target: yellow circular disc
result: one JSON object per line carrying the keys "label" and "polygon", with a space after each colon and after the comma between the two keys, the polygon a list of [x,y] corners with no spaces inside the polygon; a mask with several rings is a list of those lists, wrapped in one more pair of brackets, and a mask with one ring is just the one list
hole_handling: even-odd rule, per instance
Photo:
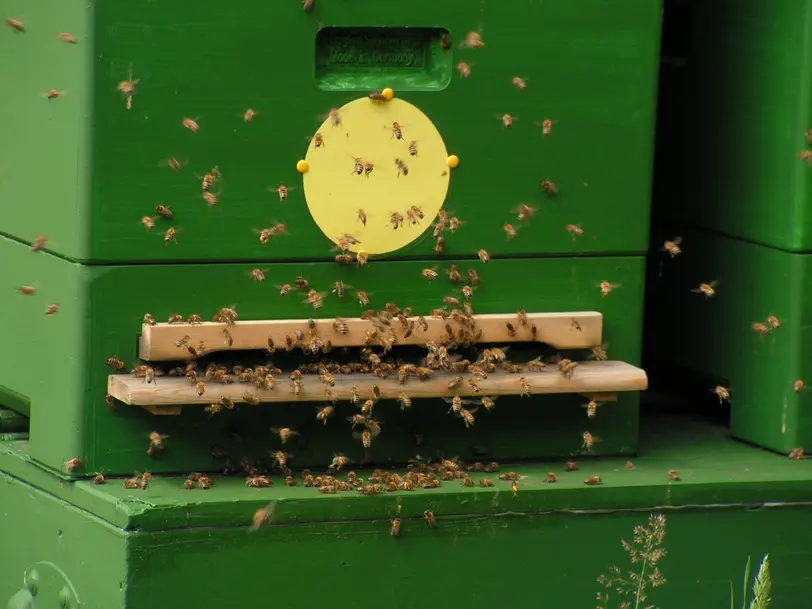
{"label": "yellow circular disc", "polygon": [[[402,248],[415,240],[429,228],[444,203],[448,190],[450,177],[447,168],[448,153],[441,135],[429,118],[413,105],[398,98],[383,104],[364,97],[348,103],[337,111],[341,123],[335,126],[330,118],[323,123],[312,140],[306,155],[309,170],[303,176],[304,196],[313,219],[325,235],[336,244],[345,235],[351,235],[359,242],[348,248],[354,252],[362,250],[372,255],[388,253]],[[363,164],[372,163],[372,171],[355,174],[356,159]],[[424,216],[415,224],[410,223],[409,212],[415,206]],[[392,226],[392,214],[399,214],[403,220],[396,230]],[[393,122],[400,124],[401,139],[394,133]],[[410,142],[416,142],[417,155],[410,155]],[[366,226],[359,220],[359,209],[366,215]],[[399,168],[396,158],[403,163]]]}

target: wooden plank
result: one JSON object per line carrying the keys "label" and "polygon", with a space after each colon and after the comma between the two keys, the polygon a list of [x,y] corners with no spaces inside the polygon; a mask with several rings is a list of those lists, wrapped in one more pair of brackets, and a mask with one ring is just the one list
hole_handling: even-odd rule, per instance
{"label": "wooden plank", "polygon": [[[270,336],[277,347],[284,346],[286,335],[295,339],[296,330],[303,332],[305,337],[311,336],[307,319],[290,320],[237,321],[234,325],[210,322],[195,325],[159,323],[153,326],[144,323],[139,341],[139,358],[144,361],[165,361],[186,359],[189,355],[184,346],[178,346],[178,342],[188,336],[190,345],[197,348],[202,342],[206,353],[234,350],[258,350],[267,348],[267,340]],[[597,312],[555,312],[551,313],[528,313],[528,326],[519,326],[516,314],[497,314],[475,315],[477,332],[481,330],[480,343],[507,343],[525,341],[546,343],[560,349],[573,349],[590,348],[601,344],[602,330],[602,314]],[[345,320],[348,332],[340,334],[334,326],[335,319],[314,319],[318,337],[323,341],[329,340],[334,347],[363,346],[367,338],[367,332],[374,330],[373,322],[359,318],[349,318]],[[396,345],[422,345],[430,340],[439,344],[447,334],[447,323],[456,332],[460,326],[452,320],[426,316],[428,329],[424,332],[417,322],[417,317],[408,318],[416,324],[410,336],[405,337],[405,328],[396,318],[389,326],[396,336]],[[514,336],[510,336],[506,323],[511,323],[516,331]],[[224,330],[228,331],[231,341],[229,346]],[[536,337],[534,341],[531,330],[535,325]]]}
{"label": "wooden plank", "polygon": [[[532,394],[598,394],[645,390],[647,386],[647,376],[643,370],[622,362],[614,361],[581,362],[571,379],[566,379],[553,367],[541,372],[527,372],[516,374],[499,371],[478,382],[480,393],[473,391],[466,380],[457,389],[449,390],[449,382],[456,378],[456,373],[438,371],[425,381],[411,378],[402,386],[394,375],[385,379],[378,379],[368,374],[335,375],[335,385],[331,389],[335,400],[349,400],[355,387],[363,400],[373,398],[372,387],[374,383],[379,387],[382,399],[393,399],[403,392],[413,399],[447,397],[456,395],[473,397],[480,396],[519,395],[522,391],[521,383],[523,378],[530,386]],[[207,382],[205,395],[199,397],[194,387],[184,378],[161,377],[149,385],[144,379],[126,375],[110,375],[108,383],[108,393],[125,404],[143,406],[208,405],[226,397],[236,403],[244,402],[246,392],[264,402],[303,402],[326,401],[325,388],[316,375],[305,375],[303,387],[299,396],[294,395],[292,381],[286,377],[278,377],[274,390],[260,390],[251,384],[237,383],[226,385]],[[471,375],[462,375],[467,380]]]}

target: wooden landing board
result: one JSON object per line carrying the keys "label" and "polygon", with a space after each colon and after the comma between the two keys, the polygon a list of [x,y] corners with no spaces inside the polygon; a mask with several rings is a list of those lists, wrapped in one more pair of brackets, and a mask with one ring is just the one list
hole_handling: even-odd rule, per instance
{"label": "wooden landing board", "polygon": [[[425,382],[412,377],[402,386],[394,375],[385,379],[378,379],[368,374],[335,375],[335,385],[331,389],[335,400],[350,400],[354,386],[363,400],[373,398],[372,386],[377,383],[383,399],[393,399],[403,392],[413,399],[447,397],[456,395],[472,397],[483,396],[518,395],[522,392],[521,381],[523,377],[530,386],[532,394],[556,394],[569,393],[589,395],[600,401],[609,401],[617,392],[646,390],[648,381],[645,371],[623,362],[613,361],[581,362],[571,379],[565,379],[553,365],[543,372],[526,372],[515,374],[499,371],[478,382],[480,393],[476,393],[467,383],[470,374],[461,375],[464,379],[460,387],[452,390],[447,386],[458,374],[447,372],[437,372]],[[199,397],[194,387],[184,378],[159,377],[154,384],[147,384],[144,379],[126,375],[109,375],[108,393],[125,404],[148,407],[191,405],[207,405],[218,402],[224,395],[236,403],[244,402],[246,393],[255,396],[263,402],[326,402],[325,388],[316,375],[305,375],[303,387],[299,396],[294,395],[292,381],[285,376],[277,379],[275,388],[269,391],[257,389],[253,384],[243,383],[228,384],[206,383],[206,393]]]}
{"label": "wooden landing board", "polygon": [[[291,320],[267,320],[238,322],[229,326],[223,323],[205,322],[198,325],[159,323],[153,326],[144,324],[139,342],[139,358],[144,361],[160,361],[183,360],[188,358],[187,349],[176,344],[186,336],[195,348],[202,342],[206,353],[233,350],[259,350],[267,348],[267,340],[270,336],[277,347],[284,347],[286,334],[294,339],[297,329],[309,337],[308,319]],[[573,349],[590,348],[601,344],[602,330],[602,315],[597,312],[555,312],[551,313],[528,313],[528,326],[519,326],[516,314],[500,314],[474,315],[478,330],[483,332],[478,342],[499,344],[532,340],[531,326],[536,326],[536,342],[549,344],[558,349]],[[323,341],[329,340],[334,347],[363,346],[368,332],[375,330],[372,322],[359,318],[349,318],[345,320],[348,330],[347,334],[340,334],[334,327],[335,319],[315,319],[317,335]],[[426,316],[428,331],[422,332],[416,317],[408,318],[416,323],[411,335],[404,339],[404,327],[396,318],[389,327],[395,332],[396,345],[423,345],[430,340],[439,344],[447,334],[445,326],[449,324],[456,333],[460,326],[452,320]],[[515,329],[515,336],[510,336],[506,323],[511,323]],[[224,330],[228,331],[232,345],[227,345]]]}

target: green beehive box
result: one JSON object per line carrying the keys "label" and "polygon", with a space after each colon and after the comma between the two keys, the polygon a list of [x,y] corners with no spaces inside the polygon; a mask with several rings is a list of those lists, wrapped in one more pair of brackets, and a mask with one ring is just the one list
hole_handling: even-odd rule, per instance
{"label": "green beehive box", "polygon": [[[465,256],[485,247],[494,255],[642,253],[646,245],[660,20],[660,3],[641,0],[488,4],[476,2],[388,4],[368,0],[345,3],[319,2],[309,15],[296,3],[249,2],[225,8],[213,3],[91,3],[69,0],[38,5],[12,0],[3,9],[23,22],[24,33],[5,28],[0,37],[0,55],[11,58],[0,77],[0,88],[14,93],[0,99],[0,164],[4,170],[1,196],[26,212],[3,211],[1,231],[27,243],[46,235],[50,250],[72,260],[97,263],[274,259],[330,259],[332,244],[310,219],[297,167],[321,121],[317,116],[387,85],[429,117],[450,152],[462,161],[452,177],[445,207],[467,224],[446,242],[446,255]],[[501,225],[516,219],[510,210],[522,201],[538,207],[540,220],[520,230],[520,238],[507,241]],[[160,204],[171,206],[178,239],[165,245],[159,234],[171,226],[162,219],[150,233],[139,222]],[[216,165],[221,170],[218,205],[209,208],[202,198],[201,177]],[[375,160],[379,169],[367,180],[357,179],[359,197],[383,175],[395,176],[394,154]],[[252,230],[270,226],[274,220],[288,225],[288,235],[263,247]],[[396,253],[400,256],[431,256],[435,242],[426,234]],[[460,48],[467,34],[483,25],[484,49]],[[352,134],[339,128],[325,132],[327,151]],[[295,187],[284,206],[268,188],[281,184]],[[546,177],[556,185],[559,195],[549,199],[539,186]],[[201,129],[195,134],[181,125],[182,118],[196,119]],[[416,159],[412,173],[393,185],[421,179]],[[564,227],[578,224],[586,233],[576,240]],[[471,64],[471,78],[460,78],[458,62]],[[185,163],[177,174],[165,164],[171,157]],[[516,116],[514,127],[504,129],[499,115]],[[547,119],[554,120],[549,138],[538,124]],[[442,33],[449,32],[450,49],[440,49]],[[58,40],[59,32],[74,36],[76,45]],[[134,94],[117,89],[132,78]],[[249,107],[258,113],[250,123],[242,117]],[[526,80],[525,90],[511,84],[515,76]],[[390,137],[381,120],[380,135],[388,146]],[[434,213],[413,231],[425,230]],[[54,99],[45,99],[46,91],[62,92]],[[346,175],[353,165],[348,151]],[[374,230],[386,230],[376,218]],[[441,166],[431,172],[439,180]]]}
{"label": "green beehive box", "polygon": [[[268,449],[278,449],[269,428],[287,426],[301,431],[303,440],[292,445],[297,467],[327,465],[336,450],[361,461],[365,454],[343,419],[358,410],[346,401],[338,403],[335,420],[324,426],[315,419],[315,403],[277,403],[253,407],[242,404],[234,411],[207,416],[199,405],[176,416],[156,416],[141,408],[119,404],[113,409],[105,401],[108,374],[116,373],[105,362],[115,354],[126,364],[125,373],[136,363],[143,316],[147,311],[163,322],[172,314],[211,316],[220,307],[236,304],[241,320],[302,319],[301,329],[306,318],[357,317],[362,309],[349,293],[342,301],[331,293],[317,312],[305,305],[299,292],[282,297],[274,284],[286,283],[302,272],[317,289],[328,288],[338,278],[369,291],[372,306],[381,308],[385,302],[399,302],[427,315],[453,287],[443,278],[429,284],[420,274],[421,262],[381,262],[357,269],[326,263],[274,264],[264,283],[250,281],[251,264],[83,266],[45,253],[32,253],[26,245],[2,237],[0,255],[9,265],[4,275],[5,285],[37,287],[36,294],[5,296],[7,316],[18,321],[6,331],[7,347],[0,358],[0,386],[14,393],[0,393],[0,405],[31,404],[31,457],[60,471],[71,458],[80,457],[85,464],[73,474],[129,474],[136,469],[156,472],[217,469],[223,465],[211,456],[214,445],[236,457],[269,458]],[[480,446],[483,457],[516,458],[581,454],[585,424],[603,441],[595,444],[594,454],[632,453],[636,448],[638,393],[631,392],[603,407],[592,422],[581,406],[588,400],[579,396],[533,396],[529,399],[503,397],[494,411],[477,413],[477,423],[471,430],[446,413],[449,406],[440,400],[417,400],[410,411],[401,413],[394,401],[379,406],[387,431],[371,451],[375,462],[404,461],[418,451],[476,456]],[[638,365],[641,336],[643,257],[577,259],[555,258],[526,261],[459,262],[462,270],[478,264],[481,283],[473,300],[476,314],[501,313],[522,307],[530,311],[598,311],[604,315],[602,335],[612,360]],[[160,455],[147,456],[148,436],[153,430],[170,436],[170,448]],[[302,361],[301,356],[276,354],[269,359],[287,371]],[[603,298],[597,285],[606,278],[621,286]],[[50,304],[59,304],[59,312],[51,317],[44,315]],[[367,394],[375,378],[370,376],[360,388]],[[173,379],[156,378],[156,392]],[[412,380],[403,389],[411,392],[420,381]],[[217,384],[208,384],[211,395],[218,395]],[[418,434],[425,440],[422,448],[415,443]]]}
{"label": "green beehive box", "polygon": [[[673,370],[688,369],[709,380],[707,390],[712,391],[715,381],[731,389],[731,430],[734,437],[783,453],[812,445],[812,380],[809,348],[811,322],[808,305],[812,292],[810,273],[811,256],[787,252],[692,229],[684,234],[683,253],[672,260],[662,252],[660,261],[650,263],[651,269],[659,269],[658,276],[652,275],[650,301],[651,326],[658,329],[650,334],[650,351]],[[709,299],[694,291],[700,283],[716,281],[716,295]],[[752,327],[755,322],[771,328],[765,336]],[[772,328],[766,319],[770,316],[777,318],[780,328]]]}
{"label": "green beehive box", "polygon": [[664,170],[656,185],[656,213],[676,217],[690,225],[709,229],[726,235],[793,252],[812,251],[810,215],[812,208],[812,155],[812,141],[812,104],[810,100],[812,73],[808,50],[812,41],[812,22],[806,17],[812,9],[810,0],[780,2],[716,0],[674,0],[668,4],[664,31],[660,117],[658,128],[658,160]]}

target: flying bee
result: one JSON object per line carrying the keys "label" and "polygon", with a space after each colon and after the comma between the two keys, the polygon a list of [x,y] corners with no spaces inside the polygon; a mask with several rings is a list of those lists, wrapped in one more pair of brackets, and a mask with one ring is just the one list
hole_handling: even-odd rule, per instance
{"label": "flying bee", "polygon": [[22,295],[31,295],[35,293],[37,289],[31,286],[20,286],[17,290],[18,293]]}
{"label": "flying bee", "polygon": [[476,412],[476,408],[470,409],[461,408],[459,414],[461,418],[462,418],[466,428],[474,427],[475,420],[474,416],[474,412]]}
{"label": "flying bee", "polygon": [[322,421],[325,426],[327,424],[327,420],[334,412],[334,407],[330,405],[325,406],[325,407],[318,409],[317,416],[316,414],[316,419]]}
{"label": "flying bee", "polygon": [[293,289],[293,287],[289,284],[286,284],[282,285],[276,285],[275,287],[279,289],[280,291],[280,296],[287,296]]}
{"label": "flying bee", "polygon": [[773,315],[769,315],[766,319],[767,324],[771,327],[776,330],[780,329],[781,324],[781,320],[778,319],[778,318]]}
{"label": "flying bee", "polygon": [[678,236],[671,240],[666,240],[663,245],[660,251],[665,251],[673,258],[680,254],[682,251],[680,247],[679,247],[682,241],[682,238]]}
{"label": "flying bee", "polygon": [[597,409],[599,405],[595,400],[590,400],[587,404],[583,405],[587,412],[587,417],[591,419],[595,418]]}
{"label": "flying bee", "polygon": [[489,253],[485,250],[483,249],[479,249],[481,250],[478,250],[477,254],[481,262],[486,263],[490,261],[490,257]]}
{"label": "flying bee", "polygon": [[614,289],[621,287],[620,284],[613,284],[603,279],[599,284],[599,288],[602,296],[608,296],[612,291]]}
{"label": "flying bee", "polygon": [[700,283],[698,287],[690,290],[695,293],[700,293],[704,295],[706,299],[715,296],[716,292],[714,287],[717,285],[717,281],[716,280],[706,283]]}
{"label": "flying bee", "polygon": [[367,216],[363,209],[358,209],[357,212],[358,220],[356,221],[360,221],[365,228],[366,226],[367,220]]}
{"label": "flying bee", "polygon": [[55,303],[47,306],[45,312],[46,316],[50,317],[56,314],[60,309],[60,305],[59,305]]}
{"label": "flying bee", "polygon": [[402,127],[399,122],[392,122],[391,127],[392,133],[392,137],[393,137],[399,140],[403,139]]}
{"label": "flying bee", "polygon": [[548,179],[546,179],[541,182],[541,188],[548,197],[554,197],[558,194],[558,190],[556,186],[553,182]]}
{"label": "flying bee", "polygon": [[254,110],[250,108],[248,108],[244,113],[240,115],[243,119],[246,124],[251,122],[253,119],[258,113]]}
{"label": "flying bee", "polygon": [[592,347],[590,357],[595,360],[600,361],[604,361],[608,359],[607,348],[607,344],[596,346],[597,347]]}
{"label": "flying bee", "polygon": [[132,101],[136,85],[140,83],[140,79],[134,79],[131,65],[128,69],[128,75],[127,79],[120,81],[117,85],[117,90],[125,97],[125,106],[128,111],[132,108]]}
{"label": "flying bee", "polygon": [[521,390],[520,397],[530,397],[532,392],[531,391],[531,387],[524,377],[520,377],[520,382]]}
{"label": "flying bee", "polygon": [[506,113],[502,115],[498,115],[497,117],[502,123],[505,128],[510,128],[512,125],[514,120],[516,120],[516,117]]}
{"label": "flying bee", "polygon": [[799,393],[803,390],[804,386],[804,381],[800,379],[799,379],[794,382],[793,386],[793,390],[795,393]]}
{"label": "flying bee", "polygon": [[495,408],[495,400],[498,398],[492,398],[487,396],[483,396],[480,400],[481,405],[487,410],[491,410]]}
{"label": "flying bee", "polygon": [[317,310],[323,307],[323,299],[326,293],[321,293],[311,289],[309,290],[306,298],[303,302],[305,302]]}
{"label": "flying bee", "polygon": [[527,204],[521,204],[514,208],[514,213],[517,213],[517,220],[522,221],[529,220],[535,214],[538,209]]}
{"label": "flying bee", "polygon": [[431,510],[425,510],[423,514],[424,519],[430,528],[437,528],[437,523],[436,518],[434,514]]}
{"label": "flying bee", "polygon": [[713,392],[719,399],[719,403],[721,404],[725,401],[730,401],[730,388],[727,388],[721,385],[718,385],[709,391]]}
{"label": "flying bee", "polygon": [[282,184],[278,185],[280,186],[273,188],[268,186],[268,190],[272,192],[277,192],[280,200],[283,204],[286,200],[290,191],[295,190],[295,187],[288,187]]}
{"label": "flying bee", "polygon": [[182,118],[181,125],[195,134],[199,133],[200,127],[197,121],[199,119],[186,118]]}
{"label": "flying bee", "polygon": [[485,48],[485,44],[482,40],[481,33],[474,31],[470,31],[466,36],[464,40],[460,43],[459,47],[461,48],[466,47],[472,49],[478,49]]}
{"label": "flying bee", "polygon": [[434,253],[438,255],[442,254],[445,250],[445,240],[443,236],[440,236],[435,239],[435,244]]}
{"label": "flying bee", "polygon": [[798,153],[798,158],[801,160],[806,161],[808,165],[812,166],[812,150],[803,150]]}
{"label": "flying bee", "polygon": [[472,65],[464,62],[459,62],[456,67],[461,77],[466,79],[470,77],[472,72],[471,67],[472,69]]}
{"label": "flying bee", "polygon": [[167,166],[177,173],[181,169],[187,163],[179,161],[177,158],[172,157],[168,159],[161,162],[158,166]]}
{"label": "flying bee", "polygon": [[554,123],[559,122],[554,120],[549,119],[545,119],[540,122],[535,122],[534,124],[542,128],[542,135],[546,137],[547,136],[551,135],[552,127]]}
{"label": "flying bee", "polygon": [[511,81],[512,83],[517,89],[522,90],[526,88],[526,83],[525,79],[522,78],[517,76],[514,76]]}
{"label": "flying bee", "polygon": [[16,19],[10,18],[6,18],[5,22],[8,26],[12,28],[15,32],[24,33],[25,29],[24,24],[20,21]]}
{"label": "flying bee", "polygon": [[309,284],[308,280],[304,278],[302,274],[299,274],[296,279],[294,283],[296,289],[301,290],[306,290],[309,288]]}
{"label": "flying bee", "polygon": [[400,405],[400,410],[404,410],[412,407],[412,400],[406,393],[402,392],[397,396],[397,400]]}
{"label": "flying bee", "polygon": [[421,270],[421,276],[427,279],[430,285],[435,278],[437,280],[438,274],[434,268],[430,269],[426,268]]}
{"label": "flying bee", "polygon": [[266,279],[265,273],[269,270],[267,269],[262,269],[256,268],[249,271],[249,276],[254,280],[260,282],[264,282]]}
{"label": "flying bee", "polygon": [[395,538],[399,537],[401,528],[401,522],[400,518],[393,518],[391,522],[390,536]]}
{"label": "flying bee", "polygon": [[409,169],[405,163],[402,159],[396,158],[395,160],[395,164],[398,170],[397,177],[401,176],[401,172],[404,176],[408,176]]}
{"label": "flying bee", "polygon": [[356,291],[356,298],[361,306],[369,306],[369,298],[368,294],[364,291]]}
{"label": "flying bee", "polygon": [[106,364],[107,365],[117,370],[123,369],[125,364],[121,359],[114,355],[107,359]]}
{"label": "flying bee", "polygon": [[31,252],[38,252],[43,250],[49,239],[45,236],[38,236],[34,241],[31,246]]}
{"label": "flying bee", "polygon": [[467,273],[470,285],[475,286],[479,285],[480,281],[477,271],[473,269],[469,269]]}
{"label": "flying bee", "polygon": [[[283,445],[287,443],[291,437],[300,435],[299,433],[289,428],[284,427],[282,428],[273,428],[273,426],[270,430],[273,434],[278,435]],[[284,466],[284,463],[280,464]]]}
{"label": "flying bee", "polygon": [[515,238],[517,235],[517,229],[511,224],[507,223],[502,226],[507,236],[508,240]]}
{"label": "flying bee", "polygon": [[343,299],[345,295],[345,288],[351,288],[352,286],[345,284],[342,280],[338,280],[334,283],[334,287],[331,293],[335,293],[339,299]]}

